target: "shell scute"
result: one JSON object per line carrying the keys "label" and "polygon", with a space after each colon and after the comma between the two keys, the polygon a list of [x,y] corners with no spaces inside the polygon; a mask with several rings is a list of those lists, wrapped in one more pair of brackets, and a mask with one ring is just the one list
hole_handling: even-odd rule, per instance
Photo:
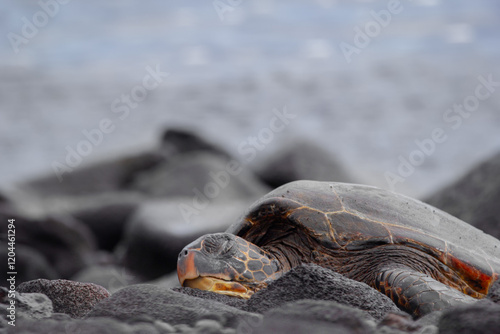
{"label": "shell scute", "polygon": [[370,221],[348,212],[339,212],[337,213],[329,213],[328,217],[333,226],[335,240],[336,240],[340,247],[350,250],[366,249],[369,245],[373,246],[391,243],[391,236],[388,230],[381,224]]}
{"label": "shell scute", "polygon": [[306,207],[301,208],[297,209],[290,213],[287,218],[294,221],[299,225],[303,226],[307,230],[319,236],[328,238],[332,232],[329,220],[328,220],[326,215],[322,212]]}

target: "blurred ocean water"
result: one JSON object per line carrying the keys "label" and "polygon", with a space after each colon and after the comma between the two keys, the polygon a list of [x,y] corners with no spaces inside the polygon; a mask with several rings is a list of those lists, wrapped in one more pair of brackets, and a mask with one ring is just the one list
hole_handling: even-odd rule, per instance
{"label": "blurred ocean water", "polygon": [[[254,163],[272,154],[277,148],[296,138],[306,137],[326,148],[364,182],[387,188],[386,171],[397,173],[401,157],[408,159],[419,148],[417,143],[430,139],[435,128],[440,128],[446,137],[403,182],[397,184],[395,190],[414,196],[422,196],[453,180],[475,164],[500,150],[500,86],[458,121],[450,121],[449,109],[456,104],[464,104],[486,77],[500,83],[500,4],[496,1],[441,1],[437,0],[399,1],[398,14],[392,14],[386,26],[379,24],[366,46],[358,47],[348,62],[341,48],[342,42],[355,46],[356,31],[377,26],[374,16],[387,9],[389,1],[178,1],[141,3],[134,1],[106,2],[74,0],[59,7],[27,42],[18,45],[19,52],[14,52],[8,33],[21,35],[26,21],[33,22],[43,9],[38,1],[4,1],[0,30],[3,36],[0,48],[0,187],[7,187],[24,179],[51,172],[53,162],[64,162],[69,147],[74,149],[86,138],[83,132],[97,128],[103,119],[109,119],[115,127],[84,160],[85,164],[153,146],[163,128],[174,126],[189,126],[239,156],[238,145],[268,126],[274,110],[285,108],[297,117],[260,152]],[[169,73],[156,88],[147,91],[147,96],[124,115],[113,102],[132,92],[148,73],[148,67]]]}

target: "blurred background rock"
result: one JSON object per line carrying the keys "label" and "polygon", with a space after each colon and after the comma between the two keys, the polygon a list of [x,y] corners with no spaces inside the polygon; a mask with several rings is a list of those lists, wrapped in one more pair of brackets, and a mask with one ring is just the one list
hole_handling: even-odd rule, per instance
{"label": "blurred background rock", "polygon": [[[499,208],[500,88],[483,101],[455,128],[445,119],[446,111],[475,93],[481,77],[500,82],[500,4],[496,1],[455,1],[425,0],[400,2],[401,11],[348,60],[340,47],[344,42],[354,46],[357,27],[364,31],[367,23],[376,22],[373,14],[387,9],[388,1],[242,1],[122,2],[74,1],[44,10],[38,2],[5,0],[0,27],[3,36],[0,48],[0,219],[16,218],[19,282],[39,278],[67,278],[100,284],[112,292],[128,284],[149,281],[165,286],[175,286],[176,257],[182,246],[202,234],[221,231],[241,217],[252,202],[276,186],[298,178],[363,183],[391,189],[386,172],[397,173],[401,162],[420,148],[415,142],[430,139],[435,128],[442,128],[447,140],[435,147],[394,190],[429,202],[499,237]],[[23,36],[24,25],[38,23],[35,34],[13,48],[12,34]],[[149,90],[144,78],[161,74],[157,87]],[[286,120],[278,119],[280,113],[294,116]],[[0,231],[4,237],[7,225],[0,222]],[[137,101],[124,100],[128,94],[137,97]],[[3,259],[7,248],[0,245]]]}

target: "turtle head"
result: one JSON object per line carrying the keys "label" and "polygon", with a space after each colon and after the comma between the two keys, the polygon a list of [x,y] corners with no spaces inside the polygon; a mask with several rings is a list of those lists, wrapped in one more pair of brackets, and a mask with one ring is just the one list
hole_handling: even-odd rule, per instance
{"label": "turtle head", "polygon": [[229,233],[217,233],[203,236],[186,246],[179,254],[177,270],[179,281],[182,286],[195,288],[247,299],[256,291],[266,286],[268,281],[278,278],[281,274],[279,262],[271,255],[259,247],[241,238]]}

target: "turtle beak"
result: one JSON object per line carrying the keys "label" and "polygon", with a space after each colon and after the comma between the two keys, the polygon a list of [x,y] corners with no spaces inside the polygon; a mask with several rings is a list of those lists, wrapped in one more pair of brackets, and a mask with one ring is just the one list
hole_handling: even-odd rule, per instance
{"label": "turtle beak", "polygon": [[185,281],[191,279],[197,279],[200,275],[196,266],[195,265],[195,259],[196,253],[199,253],[199,251],[193,250],[189,250],[184,248],[179,255],[177,267],[177,272],[179,281],[182,287]]}
{"label": "turtle beak", "polygon": [[178,259],[177,268],[178,278],[181,285],[186,287],[186,281],[194,280],[200,277],[204,277],[208,276],[222,280],[228,281],[232,281],[235,275],[234,271],[226,263],[221,261],[215,257],[202,251],[202,245],[203,239],[201,238],[186,246],[180,253]]}

